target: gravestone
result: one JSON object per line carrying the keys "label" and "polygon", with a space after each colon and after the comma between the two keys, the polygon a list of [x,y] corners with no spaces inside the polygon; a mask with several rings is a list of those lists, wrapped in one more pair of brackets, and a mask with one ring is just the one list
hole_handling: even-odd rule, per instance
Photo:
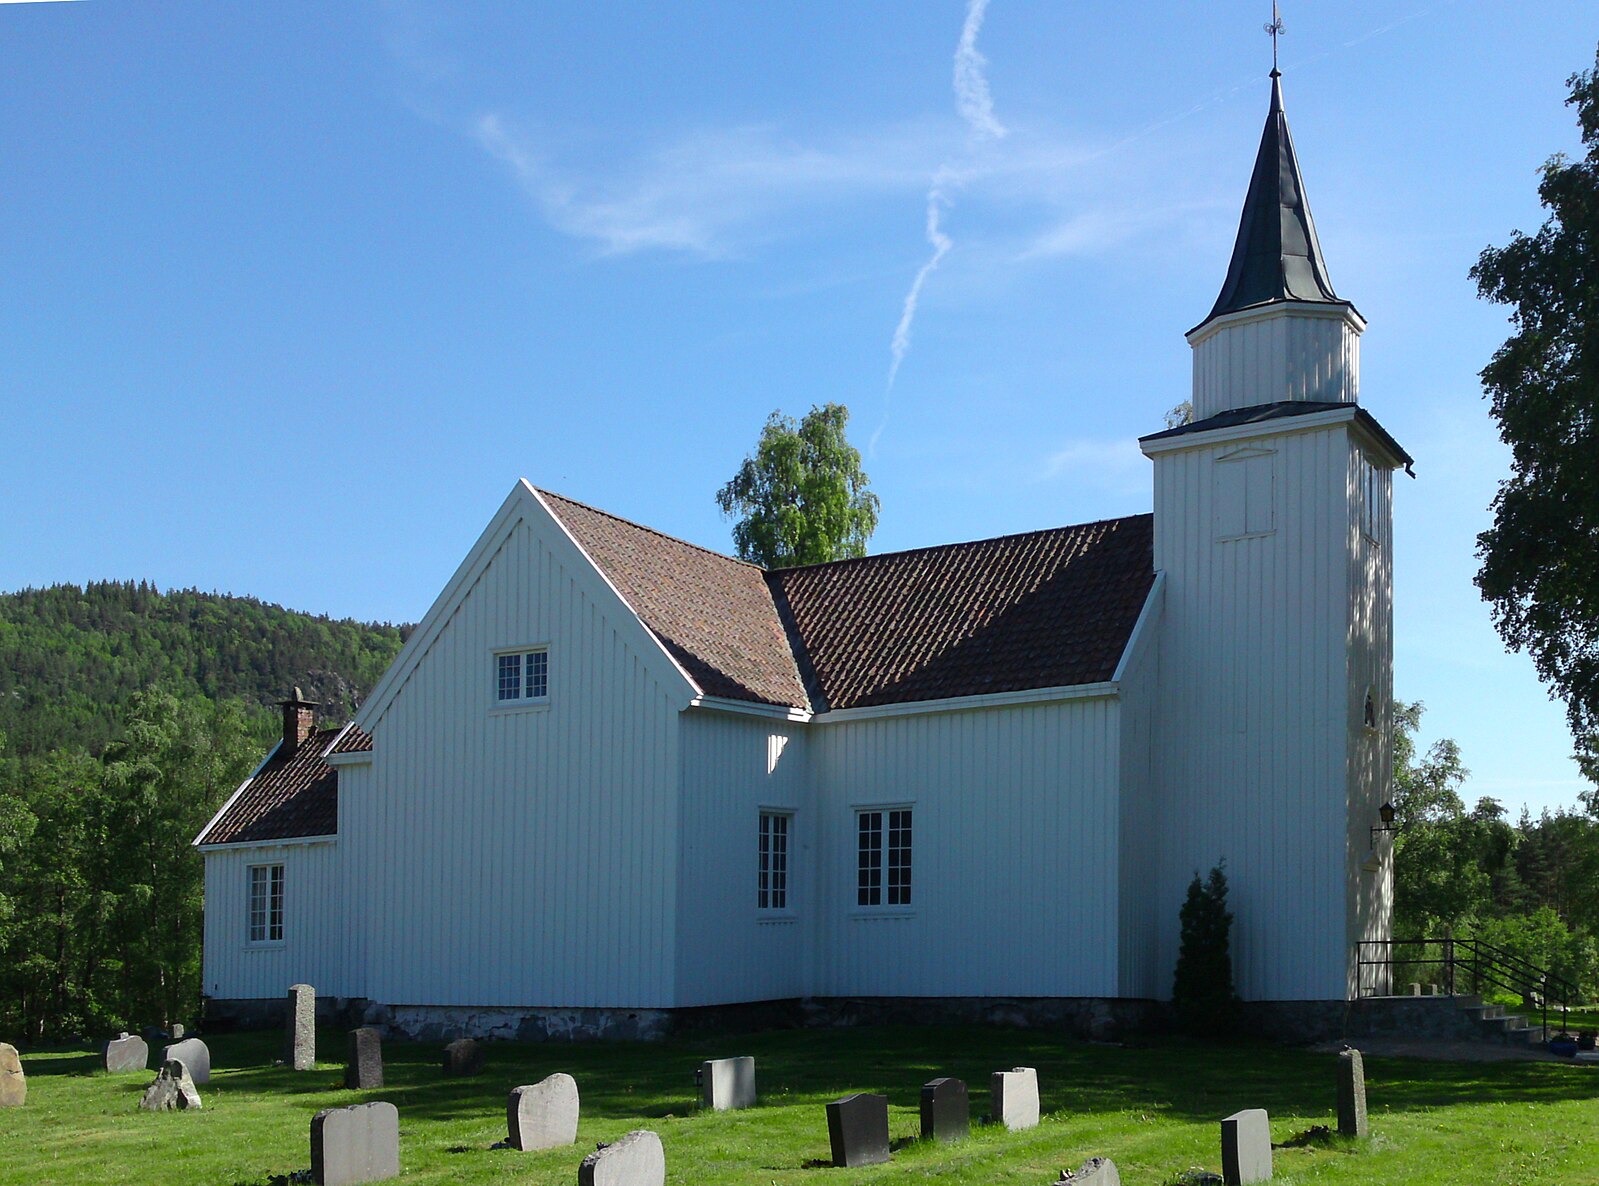
{"label": "gravestone", "polygon": [[284,1062],[297,1071],[308,1071],[315,1067],[315,1019],[316,999],[314,987],[304,984],[295,984],[290,987],[287,994],[287,1014],[285,1028]]}
{"label": "gravestone", "polygon": [[164,1062],[156,1078],[146,1090],[139,1104],[140,1108],[153,1111],[201,1109],[202,1103],[189,1070],[181,1060],[174,1058]]}
{"label": "gravestone", "polygon": [[400,1174],[398,1110],[391,1102],[374,1102],[319,1111],[311,1120],[312,1181],[320,1186],[349,1186],[396,1177]]}
{"label": "gravestone", "polygon": [[517,1087],[510,1093],[507,1105],[508,1145],[522,1151],[534,1151],[571,1145],[576,1141],[579,1112],[578,1086],[569,1074],[555,1073],[536,1084]]}
{"label": "gravestone", "polygon": [[167,1062],[175,1059],[183,1062],[196,1086],[209,1084],[211,1065],[211,1061],[208,1048],[202,1040],[195,1038],[189,1038],[165,1047],[161,1056],[163,1065]]}
{"label": "gravestone", "polygon": [[186,1035],[185,1027],[180,1023],[173,1023],[171,1027],[171,1037],[173,1041],[180,1041],[184,1039]]}
{"label": "gravestone", "polygon": [[103,1052],[105,1070],[109,1073],[121,1073],[135,1071],[143,1072],[147,1069],[149,1058],[148,1046],[142,1037],[122,1032],[119,1037],[108,1041]]}
{"label": "gravestone", "polygon": [[1010,1071],[994,1072],[991,1077],[991,1117],[993,1121],[1013,1131],[1035,1127],[1039,1122],[1040,1113],[1037,1074],[1035,1068],[1019,1067]]}
{"label": "gravestone", "polygon": [[665,1178],[664,1152],[658,1134],[648,1130],[634,1130],[610,1145],[602,1145],[582,1161],[578,1174],[579,1186],[664,1186]]}
{"label": "gravestone", "polygon": [[701,1066],[702,1105],[713,1110],[733,1110],[751,1107],[756,1104],[755,1063],[752,1056],[739,1057],[705,1061]]}
{"label": "gravestone", "polygon": [[1272,1151],[1268,1115],[1264,1109],[1245,1109],[1221,1121],[1223,1178],[1227,1186],[1244,1186],[1249,1183],[1269,1181],[1272,1177]]}
{"label": "gravestone", "polygon": [[1418,997],[1422,995],[1422,984],[1419,982],[1411,982],[1409,986],[1411,996]]}
{"label": "gravestone", "polygon": [[6,1043],[0,1043],[0,1107],[22,1106],[25,1102],[27,1092],[26,1079],[16,1047]]}
{"label": "gravestone", "polygon": [[1344,1136],[1363,1137],[1368,1136],[1368,1119],[1362,1053],[1354,1049],[1346,1049],[1339,1054],[1337,1072],[1338,1131]]}
{"label": "gravestone", "polygon": [[443,1057],[443,1070],[446,1075],[455,1076],[470,1076],[481,1072],[484,1066],[484,1056],[480,1046],[474,1039],[462,1038],[451,1042],[445,1047]]}
{"label": "gravestone", "polygon": [[349,1032],[348,1037],[345,1088],[353,1090],[369,1090],[383,1087],[383,1062],[380,1032],[373,1027],[359,1027]]}
{"label": "gravestone", "polygon": [[840,1167],[855,1167],[883,1163],[890,1159],[887,1097],[881,1094],[857,1093],[826,1104],[826,1111],[833,1164]]}
{"label": "gravestone", "polygon": [[968,1089],[961,1079],[945,1077],[932,1080],[922,1086],[920,1100],[921,1138],[942,1141],[952,1141],[966,1139],[970,1133],[970,1115]]}
{"label": "gravestone", "polygon": [[1114,1162],[1107,1158],[1096,1157],[1088,1159],[1077,1171],[1063,1170],[1055,1186],[1120,1186],[1119,1172]]}

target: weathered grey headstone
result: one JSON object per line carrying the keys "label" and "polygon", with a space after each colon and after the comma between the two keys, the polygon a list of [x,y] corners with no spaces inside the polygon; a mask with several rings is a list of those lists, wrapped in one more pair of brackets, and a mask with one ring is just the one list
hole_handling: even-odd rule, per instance
{"label": "weathered grey headstone", "polygon": [[348,1035],[345,1087],[351,1090],[368,1090],[383,1087],[383,1062],[380,1032],[373,1028],[361,1027],[350,1031]]}
{"label": "weathered grey headstone", "polygon": [[470,1076],[481,1072],[484,1066],[484,1056],[480,1046],[474,1039],[462,1038],[451,1042],[444,1048],[443,1065],[444,1074],[452,1076]]}
{"label": "weathered grey headstone", "polygon": [[139,1105],[142,1109],[154,1111],[200,1109],[202,1104],[189,1070],[181,1060],[175,1058],[165,1060],[156,1078],[146,1090]]}
{"label": "weathered grey headstone", "polygon": [[1410,995],[1416,997],[1423,995],[1422,990],[1422,984],[1419,982],[1411,982],[1409,986],[1410,990]]}
{"label": "weathered grey headstone", "polygon": [[752,1056],[704,1061],[701,1066],[702,1106],[716,1110],[735,1110],[754,1106],[756,1102],[755,1063]]}
{"label": "weathered grey headstone", "polygon": [[1119,1172],[1113,1161],[1107,1158],[1096,1157],[1088,1159],[1077,1171],[1063,1170],[1055,1186],[1120,1186]]}
{"label": "weathered grey headstone", "polygon": [[104,1052],[104,1068],[109,1073],[121,1073],[135,1071],[143,1072],[147,1069],[149,1058],[148,1046],[142,1037],[122,1032],[118,1038],[110,1039],[106,1044]]}
{"label": "weathered grey headstone", "polygon": [[887,1097],[881,1094],[857,1093],[826,1104],[826,1111],[833,1164],[840,1167],[855,1167],[882,1163],[890,1159]]}
{"label": "weathered grey headstone", "polygon": [[970,1114],[968,1089],[961,1079],[945,1077],[931,1080],[921,1088],[920,1103],[921,1132],[922,1138],[942,1141],[952,1141],[966,1139],[970,1133]]}
{"label": "weathered grey headstone", "polygon": [[314,987],[304,984],[291,985],[287,994],[287,1014],[285,1028],[284,1062],[297,1072],[314,1069],[316,1040],[315,1027],[316,997]]}
{"label": "weathered grey headstone", "polygon": [[168,1061],[176,1059],[183,1063],[196,1085],[205,1085],[209,1083],[211,1066],[210,1052],[204,1042],[196,1038],[189,1038],[165,1047],[161,1057],[163,1065]]}
{"label": "weathered grey headstone", "polygon": [[1352,1048],[1339,1053],[1337,1072],[1338,1131],[1343,1135],[1354,1137],[1368,1136],[1368,1121],[1362,1053]]}
{"label": "weathered grey headstone", "polygon": [[186,1031],[184,1025],[180,1023],[173,1023],[171,1027],[171,1038],[175,1041],[180,1041],[184,1039],[186,1035]]}
{"label": "weathered grey headstone", "polygon": [[664,1152],[658,1134],[648,1130],[633,1130],[614,1143],[601,1146],[582,1160],[578,1174],[579,1186],[664,1186],[665,1176]]}
{"label": "weathered grey headstone", "polygon": [[579,1096],[575,1080],[568,1074],[555,1073],[536,1084],[517,1087],[509,1094],[507,1106],[508,1142],[512,1147],[525,1152],[572,1145],[576,1140],[579,1115]]}
{"label": "weathered grey headstone", "polygon": [[1273,1172],[1272,1153],[1268,1114],[1264,1109],[1245,1109],[1221,1121],[1223,1178],[1227,1186],[1244,1186],[1249,1183],[1270,1181]]}
{"label": "weathered grey headstone", "polygon": [[311,1120],[312,1181],[320,1186],[346,1186],[396,1177],[400,1174],[398,1110],[391,1102],[373,1102],[364,1104],[328,1109],[318,1112]]}
{"label": "weathered grey headstone", "polygon": [[1019,1067],[1008,1071],[994,1072],[991,1077],[991,1119],[1012,1131],[1035,1127],[1039,1122],[1040,1113],[1037,1074],[1035,1068]]}
{"label": "weathered grey headstone", "polygon": [[0,1043],[0,1107],[22,1106],[25,1102],[27,1091],[26,1079],[16,1047],[6,1043]]}

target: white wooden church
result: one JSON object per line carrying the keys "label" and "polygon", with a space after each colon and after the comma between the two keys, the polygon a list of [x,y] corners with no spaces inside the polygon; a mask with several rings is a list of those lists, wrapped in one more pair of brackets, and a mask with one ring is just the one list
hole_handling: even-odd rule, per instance
{"label": "white wooden church", "polygon": [[768,572],[519,481],[351,724],[319,728],[302,698],[286,702],[284,738],[196,839],[207,865],[204,988],[217,1015],[246,1016],[296,981],[356,1002],[401,1032],[537,1035],[661,1033],[687,1010],[784,1002],[926,1016],[994,1006],[1066,1020],[1128,1013],[1169,995],[1186,884],[1224,859],[1232,893],[1235,977],[1242,998],[1325,1015],[1354,995],[1356,941],[1389,936],[1392,856],[1372,835],[1391,780],[1391,475],[1411,460],[1358,401],[1360,313],[1333,290],[1314,229],[1273,71],[1271,102],[1230,265],[1216,305],[1193,331],[1192,422],[1142,438],[1154,474],[1154,514]]}

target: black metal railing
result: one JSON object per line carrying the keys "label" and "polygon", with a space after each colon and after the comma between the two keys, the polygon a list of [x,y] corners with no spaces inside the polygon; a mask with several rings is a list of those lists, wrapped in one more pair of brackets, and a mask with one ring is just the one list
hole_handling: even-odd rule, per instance
{"label": "black metal railing", "polygon": [[[1434,939],[1370,940],[1357,943],[1357,995],[1361,997],[1401,995],[1398,985],[1419,983],[1438,984],[1447,995],[1476,994],[1485,1000],[1492,991],[1520,994],[1525,1007],[1540,1011],[1544,1039],[1548,1041],[1550,1008],[1558,1008],[1561,1032],[1566,1032],[1568,1009],[1578,1001],[1575,984],[1496,945],[1469,938]],[[1436,969],[1436,978],[1421,974],[1428,969]]]}

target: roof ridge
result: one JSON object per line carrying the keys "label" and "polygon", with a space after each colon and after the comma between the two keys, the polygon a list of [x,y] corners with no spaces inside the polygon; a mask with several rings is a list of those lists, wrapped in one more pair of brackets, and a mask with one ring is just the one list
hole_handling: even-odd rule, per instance
{"label": "roof ridge", "polygon": [[539,494],[552,497],[582,508],[616,522],[621,523],[666,540],[677,543],[722,560],[762,572],[769,571],[758,565],[667,533],[658,529],[548,489],[534,486]]}

